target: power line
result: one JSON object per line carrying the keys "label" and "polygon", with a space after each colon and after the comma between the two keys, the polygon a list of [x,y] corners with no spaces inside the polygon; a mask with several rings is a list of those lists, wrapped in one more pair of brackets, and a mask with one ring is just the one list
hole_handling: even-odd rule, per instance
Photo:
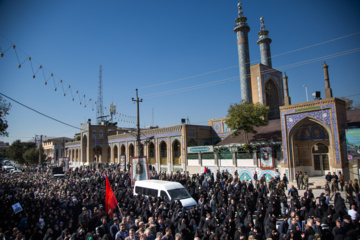
{"label": "power line", "polygon": [[58,122],[62,124],[66,125],[70,127],[75,128],[80,130],[80,128],[78,127],[73,126],[64,122],[49,116],[38,111],[30,107],[25,105],[26,104],[21,103],[18,101],[17,101],[10,97],[5,95],[6,94],[0,93],[0,95],[1,95],[13,101],[14,102],[18,103],[18,104],[35,112],[50,119]]}
{"label": "power line", "polygon": [[[172,94],[180,92],[192,90],[196,89],[210,86],[224,83],[230,81],[234,81],[234,79],[238,80],[238,76],[236,77],[235,77],[219,80],[213,82],[201,84],[193,86],[183,88],[172,90],[167,91],[159,93],[157,93],[145,95],[142,97],[147,97],[149,98],[161,96]],[[182,91],[179,91],[180,90]]]}
{"label": "power line", "polygon": [[[156,93],[145,95],[142,97],[152,98],[164,96],[194,90],[220,84],[227,83],[225,82],[237,81],[239,76],[234,77],[215,81],[198,85],[182,88],[180,88],[163,92]],[[328,55],[311,59],[291,64],[278,67],[277,69],[282,70],[283,70],[300,66],[308,64],[315,62],[320,61],[349,54],[359,52],[360,48],[357,48],[353,49]],[[260,74],[264,74],[269,73],[275,71],[271,69],[269,70],[264,71]]]}
{"label": "power line", "polygon": [[[146,86],[138,89],[144,89],[158,86],[162,85],[166,85],[172,83],[181,81],[197,77],[207,75],[225,70],[237,67],[239,66],[237,65],[229,67],[228,67],[204,73],[191,76],[170,81],[152,85]],[[315,44],[308,46],[300,48],[283,53],[277,54],[278,55],[273,55],[272,58],[273,58],[284,55],[299,51],[313,47],[332,42],[338,40],[353,36],[359,34],[360,34],[360,32],[356,32],[348,35],[329,40]],[[250,60],[249,64],[255,63],[261,60],[259,59],[251,61]]]}
{"label": "power line", "polygon": [[[85,108],[87,103],[91,103],[93,105],[91,98],[88,100],[86,100],[85,93],[82,97],[78,91],[74,94],[69,84],[65,91],[63,79],[56,83],[54,78],[55,74],[51,73],[47,79],[45,76],[44,67],[41,65],[35,72],[34,70],[31,57],[27,57],[21,62],[18,55],[14,44],[1,34],[0,35],[12,44],[4,51],[0,48],[1,53],[2,55],[8,51],[8,50],[13,49],[15,53],[17,60],[19,64],[19,67],[27,61],[30,62],[33,75],[34,79],[38,71],[42,71],[45,82],[46,85],[51,78],[55,87],[55,92],[58,87],[61,83],[64,97],[69,90],[74,102],[74,95],[78,95],[79,100],[80,104],[84,103]],[[221,84],[230,81],[236,81],[228,79],[220,80],[214,82],[192,86],[185,88],[172,90],[156,94],[144,95],[151,98],[173,94],[188,91],[206,87]],[[237,65],[228,67],[200,74],[166,82],[161,83],[143,87],[138,89],[149,88],[172,83],[189,79],[206,75],[237,67],[239,66]],[[360,33],[360,32],[356,32],[348,35],[329,40],[308,46],[300,48],[283,53],[272,56],[272,58],[295,52],[299,51],[324,44],[356,35]],[[284,69],[286,69],[307,64],[318,61],[317,59],[308,60],[288,65],[281,67]],[[324,60],[336,56],[327,55],[320,60]],[[340,56],[352,53],[354,52],[343,53],[336,53]],[[20,49],[25,55],[29,56],[24,50]],[[259,60],[251,61],[250,63],[258,62]]]}

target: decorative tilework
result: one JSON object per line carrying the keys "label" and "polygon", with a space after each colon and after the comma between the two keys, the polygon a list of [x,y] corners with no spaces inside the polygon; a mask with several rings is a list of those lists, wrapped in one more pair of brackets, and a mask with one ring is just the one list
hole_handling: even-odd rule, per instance
{"label": "decorative tilework", "polygon": [[219,133],[217,132],[221,132],[221,123],[219,120],[218,122],[214,122],[213,125],[213,127],[215,131],[215,132]]}
{"label": "decorative tilework", "polygon": [[221,134],[213,134],[214,137],[224,137],[224,138],[230,135],[232,133],[223,133]]}
{"label": "decorative tilework", "polygon": [[265,176],[266,182],[269,182],[272,177],[274,178],[275,176],[275,172],[271,170],[262,170],[254,168],[236,168],[239,174],[238,175],[241,181],[242,180],[248,181],[252,180],[254,182],[253,176],[255,172],[256,171],[258,175],[258,181],[264,174]]}
{"label": "decorative tilework", "polygon": [[[306,112],[302,112],[296,113],[296,109],[292,110],[281,112],[282,130],[282,135],[284,150],[286,154],[288,150],[287,145],[289,134],[292,128],[300,121],[306,117],[310,117],[316,119],[321,122],[322,122],[334,133],[335,145],[336,164],[340,164],[339,140],[338,135],[338,128],[336,122],[336,115],[335,108],[334,104],[329,104],[325,105],[319,105],[320,110],[316,111]],[[287,164],[288,160],[287,154],[284,155],[285,164]]]}
{"label": "decorative tilework", "polygon": [[104,131],[103,130],[99,130],[99,139],[104,139]]}
{"label": "decorative tilework", "polygon": [[243,171],[245,172],[241,172],[243,173],[239,174],[239,178],[241,182],[243,180],[247,182],[251,180],[252,180],[251,174],[250,176],[247,172]]}
{"label": "decorative tilework", "polygon": [[272,67],[271,55],[270,48],[270,44],[265,42],[262,42],[260,45],[261,61],[261,63],[267,66]]}
{"label": "decorative tilework", "polygon": [[174,140],[178,140],[181,144],[181,136],[176,136],[178,137],[171,137],[171,142],[174,142]]}
{"label": "decorative tilework", "polygon": [[261,179],[262,176],[265,175],[266,182],[269,182],[271,178],[275,178],[275,172],[273,171],[268,170],[264,171],[260,173],[259,172],[258,179]]}
{"label": "decorative tilework", "polygon": [[168,143],[168,139],[166,138],[158,138],[158,141],[160,145],[161,141],[164,141],[167,145]]}
{"label": "decorative tilework", "polygon": [[[160,134],[153,135],[155,139],[158,138],[169,137],[173,136],[177,136],[182,135],[182,132],[180,131],[176,131],[178,132],[172,132],[168,133]],[[124,138],[120,138],[109,140],[109,143],[127,141],[132,141],[136,140],[136,138],[135,136],[131,136],[131,137]],[[143,140],[149,137],[149,135],[145,135],[147,136],[141,136],[141,140]]]}
{"label": "decorative tilework", "polygon": [[195,135],[195,130],[194,129],[190,129],[189,131],[189,135],[192,137],[196,136]]}
{"label": "decorative tilework", "polygon": [[329,136],[325,128],[318,124],[312,123],[307,123],[305,124],[304,124],[299,128],[294,136],[294,139],[297,140],[306,140],[325,139],[329,139]]}
{"label": "decorative tilework", "polygon": [[[248,33],[249,32],[244,29],[243,31],[237,31],[238,47],[239,69],[240,75],[241,95],[241,99],[252,103],[251,81],[250,72],[250,59],[249,52],[248,37]],[[240,41],[238,40],[243,39]]]}
{"label": "decorative tilework", "polygon": [[261,100],[261,92],[260,88],[261,90],[260,86],[261,88],[260,78],[261,77],[257,76],[257,81],[258,95],[258,101],[263,104],[265,103]]}
{"label": "decorative tilework", "polygon": [[230,130],[225,122],[223,122],[223,132],[230,132]]}
{"label": "decorative tilework", "polygon": [[286,116],[287,126],[287,132],[289,132],[291,128],[292,129],[294,125],[298,123],[298,122],[306,117],[310,117],[319,120],[319,121],[325,123],[331,130],[331,122],[330,115],[331,117],[330,111],[328,108],[327,110],[317,111],[300,113]]}

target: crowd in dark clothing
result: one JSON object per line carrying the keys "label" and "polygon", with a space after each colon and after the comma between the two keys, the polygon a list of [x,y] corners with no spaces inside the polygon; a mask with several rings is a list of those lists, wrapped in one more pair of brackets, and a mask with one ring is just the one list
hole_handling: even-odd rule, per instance
{"label": "crowd in dark clothing", "polygon": [[[190,175],[186,172],[159,173],[153,171],[150,178],[178,182],[184,185],[198,204],[195,208],[187,209],[182,207],[180,201],[171,201],[160,197],[134,196],[129,172],[123,172],[118,165],[102,169],[78,168],[68,171],[64,180],[52,177],[50,169],[38,170],[29,168],[23,169],[23,173],[11,174],[2,172],[0,180],[0,239],[62,240],[69,239],[77,240],[120,239],[124,240],[141,239],[148,240],[161,239],[165,240],[194,239],[207,240],[276,239],[357,239],[360,234],[360,193],[356,192],[345,200],[337,192],[334,197],[334,204],[329,204],[329,196],[324,193],[316,197],[309,188],[300,197],[294,185],[287,191],[285,181],[280,181],[269,189],[268,184],[262,179],[253,183],[239,180],[237,173],[233,175],[222,172]],[[105,212],[105,173],[106,173],[119,205],[114,208],[112,218],[110,212]],[[16,214],[11,206],[20,203],[23,210]]]}

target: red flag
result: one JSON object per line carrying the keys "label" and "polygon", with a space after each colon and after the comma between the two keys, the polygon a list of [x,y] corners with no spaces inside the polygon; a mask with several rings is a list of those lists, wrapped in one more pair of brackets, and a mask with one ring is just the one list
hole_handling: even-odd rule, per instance
{"label": "red flag", "polygon": [[109,210],[111,210],[111,214],[110,215],[111,219],[113,216],[113,210],[118,204],[117,200],[112,189],[106,174],[105,173],[106,181],[106,186],[105,203],[105,210],[107,214]]}

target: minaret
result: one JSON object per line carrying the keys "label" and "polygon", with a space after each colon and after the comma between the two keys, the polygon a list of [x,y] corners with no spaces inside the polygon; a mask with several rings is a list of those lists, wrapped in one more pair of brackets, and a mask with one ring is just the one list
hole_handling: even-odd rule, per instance
{"label": "minaret", "polygon": [[283,77],[284,87],[285,94],[284,99],[284,105],[286,106],[291,105],[291,98],[289,97],[288,84],[288,80],[287,82],[288,77],[287,77],[285,72]]}
{"label": "minaret", "polygon": [[323,66],[324,71],[325,85],[325,97],[328,98],[332,98],[332,89],[330,87],[329,77],[328,70],[328,64],[327,66],[325,60]]}
{"label": "minaret", "polygon": [[271,53],[270,48],[270,44],[272,41],[268,36],[269,30],[268,32],[265,28],[264,19],[263,17],[260,18],[261,28],[258,34],[259,35],[259,39],[257,42],[258,45],[260,45],[261,61],[262,64],[272,68]]}
{"label": "minaret", "polygon": [[234,31],[237,36],[238,55],[239,61],[240,80],[241,88],[241,99],[250,102],[252,102],[251,78],[250,75],[250,59],[249,54],[248,33],[250,30],[250,28],[246,22],[247,18],[243,16],[242,5],[241,1],[238,4],[238,18],[235,19],[236,25]]}

